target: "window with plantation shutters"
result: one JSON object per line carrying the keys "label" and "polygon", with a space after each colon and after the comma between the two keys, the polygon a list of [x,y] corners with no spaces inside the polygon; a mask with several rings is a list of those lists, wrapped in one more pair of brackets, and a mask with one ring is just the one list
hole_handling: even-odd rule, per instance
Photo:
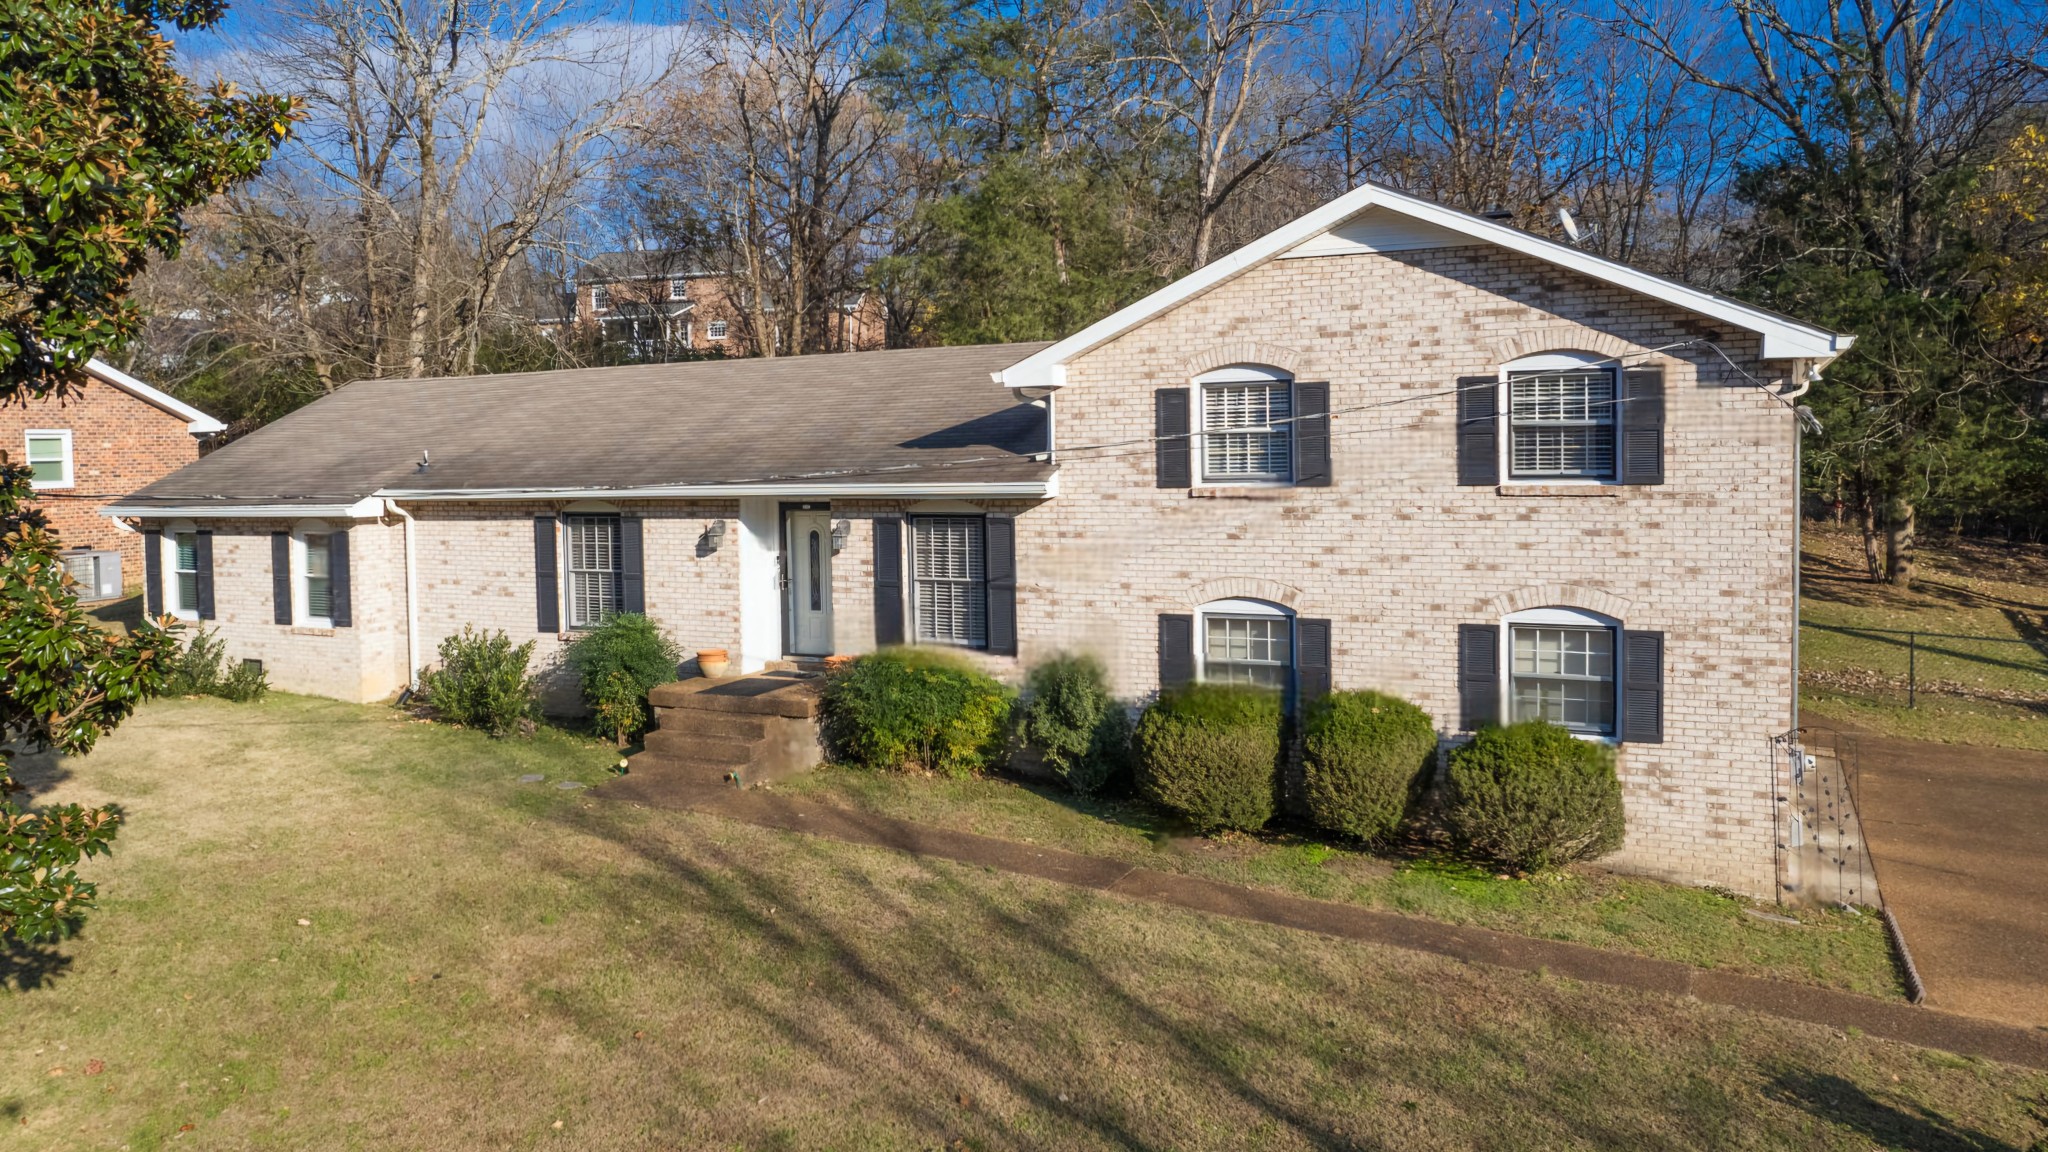
{"label": "window with plantation shutters", "polygon": [[1575,368],[1509,372],[1510,474],[1517,479],[1573,478],[1578,479],[1611,479],[1616,475],[1615,374],[1611,368]]}
{"label": "window with plantation shutters", "polygon": [[1292,479],[1292,386],[1290,382],[1247,382],[1205,383],[1201,386],[1202,422],[1202,473],[1206,480],[1259,480],[1284,481]]}
{"label": "window with plantation shutters", "polygon": [[568,578],[569,626],[573,629],[593,628],[620,610],[621,535],[619,517],[612,515],[572,515],[564,517],[566,565]]}
{"label": "window with plantation shutters", "polygon": [[987,557],[983,518],[970,516],[927,516],[912,518],[912,604],[915,642],[978,648],[988,647]]}

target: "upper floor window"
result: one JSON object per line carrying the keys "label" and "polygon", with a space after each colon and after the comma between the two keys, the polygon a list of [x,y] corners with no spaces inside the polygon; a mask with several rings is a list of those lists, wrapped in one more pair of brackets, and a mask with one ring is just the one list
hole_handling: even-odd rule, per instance
{"label": "upper floor window", "polygon": [[1509,432],[1508,451],[1509,475],[1516,479],[1587,479],[1610,480],[1616,478],[1616,372],[1611,364],[1576,352],[1532,357],[1507,366]]}
{"label": "upper floor window", "polygon": [[724,321],[708,321],[706,333],[708,339],[716,341],[725,340],[728,334],[728,323]]}
{"label": "upper floor window", "polygon": [[1206,604],[1198,614],[1199,680],[1287,690],[1292,686],[1294,670],[1293,618],[1280,608],[1262,601],[1228,600]]}
{"label": "upper floor window", "polygon": [[564,518],[568,587],[569,626],[573,629],[593,628],[619,610],[621,561],[619,516],[599,514],[595,515],[571,515]]}
{"label": "upper floor window", "polygon": [[591,307],[593,312],[604,312],[610,308],[610,295],[608,286],[600,284],[592,286],[591,293]]}
{"label": "upper floor window", "polygon": [[1240,366],[1209,373],[1197,378],[1201,434],[1201,471],[1203,479],[1218,481],[1291,481],[1293,474],[1292,381],[1283,374],[1264,368]]}
{"label": "upper floor window", "polygon": [[26,461],[32,471],[32,487],[37,489],[68,488],[74,485],[72,435],[69,430],[31,430],[26,433]]}
{"label": "upper floor window", "polygon": [[676,301],[686,300],[688,292],[687,280],[682,277],[674,277],[669,280],[669,299]]}
{"label": "upper floor window", "polygon": [[988,647],[987,609],[988,602],[985,521],[979,516],[918,516],[912,518],[912,602],[915,642],[982,648]]}
{"label": "upper floor window", "polygon": [[1511,722],[1541,719],[1579,733],[1611,736],[1615,731],[1616,680],[1616,627],[1604,619],[1572,609],[1545,609],[1511,616],[1507,624],[1509,639],[1508,697]]}

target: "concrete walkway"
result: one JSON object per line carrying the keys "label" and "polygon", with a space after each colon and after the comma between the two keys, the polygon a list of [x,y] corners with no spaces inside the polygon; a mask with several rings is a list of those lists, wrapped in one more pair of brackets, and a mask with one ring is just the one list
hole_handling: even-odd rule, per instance
{"label": "concrete walkway", "polygon": [[1876,862],[1880,886],[1916,960],[1931,1006],[2037,1029],[2048,1028],[2048,753],[1939,744],[1855,734],[1856,794],[1869,851]]}
{"label": "concrete walkway", "polygon": [[600,785],[595,795],[657,807],[690,810],[760,826],[965,863],[1101,891],[1117,896],[1487,964],[1699,1000],[1929,1047],[2048,1070],[2048,1030],[2033,1030],[1842,992],[1692,967],[1688,965],[1262,891],[1052,849],[953,831],[758,791],[726,787],[678,788],[673,782],[628,776]]}

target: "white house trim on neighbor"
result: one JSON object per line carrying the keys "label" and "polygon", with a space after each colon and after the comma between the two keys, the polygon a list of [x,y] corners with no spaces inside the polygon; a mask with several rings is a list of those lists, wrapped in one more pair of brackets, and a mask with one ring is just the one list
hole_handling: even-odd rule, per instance
{"label": "white house trim on neighbor", "polygon": [[[1727,323],[1761,336],[1763,360],[1808,360],[1817,369],[1849,349],[1854,337],[1829,332],[1713,293],[1702,291],[1541,237],[1507,225],[1451,209],[1368,183],[992,376],[999,383],[1014,390],[1058,389],[1066,384],[1065,364],[1253,267],[1276,257],[1408,250],[1437,245],[1435,237],[1462,238],[1493,244]],[[1400,238],[1398,229],[1380,228],[1367,237],[1324,239],[1375,207],[1413,220],[1429,236]]]}
{"label": "white house trim on neighbor", "polygon": [[226,425],[217,419],[97,359],[88,361],[86,371],[93,377],[120,389],[187,421],[188,432],[195,436],[209,436],[226,430]]}

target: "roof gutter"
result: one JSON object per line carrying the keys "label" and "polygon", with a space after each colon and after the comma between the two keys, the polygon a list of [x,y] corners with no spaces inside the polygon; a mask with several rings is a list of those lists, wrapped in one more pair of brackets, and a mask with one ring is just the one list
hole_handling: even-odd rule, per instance
{"label": "roof gutter", "polygon": [[779,497],[802,498],[862,497],[887,498],[980,497],[1049,498],[1058,494],[1057,473],[1040,480],[997,482],[872,483],[793,480],[761,483],[656,485],[625,488],[590,488],[380,489],[376,495],[381,499],[425,502],[458,501],[701,498]]}
{"label": "roof gutter", "polygon": [[111,518],[131,518],[153,520],[189,518],[325,518],[374,519],[383,514],[384,503],[374,496],[348,503],[289,503],[237,505],[207,501],[176,505],[136,505],[117,502],[101,509],[101,514]]}

